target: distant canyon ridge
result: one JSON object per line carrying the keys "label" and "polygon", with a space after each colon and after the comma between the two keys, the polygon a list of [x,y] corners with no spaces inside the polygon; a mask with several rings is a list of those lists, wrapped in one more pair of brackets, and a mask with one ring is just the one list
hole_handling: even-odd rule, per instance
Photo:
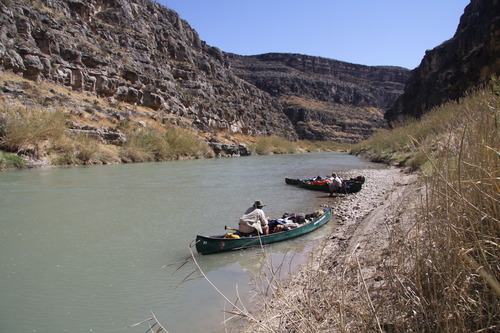
{"label": "distant canyon ridge", "polygon": [[[465,45],[458,41],[426,54],[420,68],[411,72],[406,68],[386,66],[365,66],[305,55],[276,53],[248,56],[227,53],[205,43],[194,29],[175,12],[151,0],[3,0],[0,4],[0,67],[4,73],[11,72],[35,82],[47,82],[104,99],[115,105],[121,103],[132,106],[119,114],[104,108],[84,112],[98,112],[102,119],[126,118],[146,126],[149,120],[189,128],[208,139],[222,132],[249,136],[274,135],[294,141],[298,139],[321,140],[355,143],[365,139],[397,119],[414,105],[420,110],[447,99],[449,80],[456,80],[463,67],[473,72],[478,67],[467,67],[466,62],[474,63],[476,55],[467,50],[489,44],[494,55],[498,50],[498,33],[489,43],[470,33],[462,33],[483,24],[482,16],[498,6],[498,1],[470,1],[455,37],[459,41],[464,34],[469,40]],[[482,74],[467,81],[456,91],[463,91],[466,84],[475,84],[488,75],[481,64]],[[489,26],[480,31],[498,31],[498,22],[492,24],[490,16]],[[448,88],[442,94],[431,87],[436,82]],[[1,94],[14,99],[11,87],[4,87]],[[65,100],[63,105],[69,109],[79,107],[78,103]],[[460,68],[454,68],[455,57],[471,57],[460,62]],[[85,127],[96,131],[103,126],[99,122]],[[75,128],[83,127],[76,118],[72,123]],[[409,111],[410,115],[420,116],[421,112]],[[428,80],[422,92],[423,85],[417,80]],[[108,125],[105,132],[114,132],[113,128]],[[496,72],[499,66],[493,65],[491,71]],[[143,114],[138,108],[151,110]],[[434,103],[426,102],[424,98],[431,98]],[[456,47],[464,51],[456,55]],[[445,74],[439,74],[444,66]]]}

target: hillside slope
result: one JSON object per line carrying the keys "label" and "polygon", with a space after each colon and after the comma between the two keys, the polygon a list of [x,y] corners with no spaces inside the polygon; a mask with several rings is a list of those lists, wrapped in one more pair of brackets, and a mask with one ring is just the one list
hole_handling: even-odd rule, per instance
{"label": "hillside slope", "polygon": [[[338,92],[327,99],[313,93],[298,96],[300,101],[274,94],[253,82],[239,77],[234,61],[237,57],[225,53],[201,40],[197,32],[175,12],[151,0],[90,0],[86,1],[66,0],[9,0],[0,2],[0,68],[36,82],[48,82],[104,99],[115,105],[130,105],[129,110],[118,114],[104,110],[99,111],[108,123],[114,124],[116,118],[125,118],[132,121],[140,117],[147,117],[146,126],[151,122],[171,123],[192,129],[206,139],[221,132],[248,135],[276,135],[291,140],[304,138],[353,142],[365,137],[381,126],[381,113],[402,90],[398,81],[388,96],[386,91],[379,93],[377,86],[390,86],[393,69],[380,67],[373,70],[369,67],[337,62],[337,66],[328,73],[306,67],[302,69],[301,89],[310,92],[333,89],[329,82],[333,81]],[[289,82],[269,79],[269,85],[280,86],[286,91],[290,86]],[[147,114],[136,114],[136,106],[151,109]],[[353,123],[360,128],[355,135],[350,129]],[[76,119],[72,123],[76,129],[84,126]],[[104,126],[99,123],[93,125],[95,131],[101,130]],[[109,132],[118,131],[117,127],[105,126]],[[366,72],[379,72],[377,76],[366,76]],[[313,102],[315,107],[297,108]]]}

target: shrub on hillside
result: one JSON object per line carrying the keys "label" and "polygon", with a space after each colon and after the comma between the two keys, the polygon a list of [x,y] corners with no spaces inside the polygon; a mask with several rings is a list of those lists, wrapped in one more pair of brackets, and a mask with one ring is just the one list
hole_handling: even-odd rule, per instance
{"label": "shrub on hillside", "polygon": [[127,136],[127,144],[122,148],[121,157],[124,162],[139,162],[162,161],[178,159],[184,157],[211,157],[214,153],[205,142],[187,130],[179,129],[172,126],[167,128],[164,133],[153,129],[143,128],[135,131]]}
{"label": "shrub on hillside", "polygon": [[66,129],[65,122],[66,117],[62,112],[47,110],[36,108],[33,109],[21,108],[5,110],[1,121],[0,132],[0,147],[9,152],[22,152],[39,159],[44,146],[49,146],[56,143],[64,137]]}
{"label": "shrub on hillside", "polygon": [[191,157],[213,157],[213,152],[206,142],[201,139],[189,131],[178,128],[171,126],[167,126],[166,131],[164,135],[165,140],[166,140],[171,148],[171,154],[170,158]]}
{"label": "shrub on hillside", "polygon": [[279,154],[295,153],[297,150],[297,145],[283,138],[275,136],[265,136],[259,138],[255,144],[250,147],[255,153],[260,155]]}
{"label": "shrub on hillside", "polygon": [[127,141],[123,153],[130,158],[132,162],[138,162],[161,161],[168,159],[170,155],[170,146],[160,133],[152,129],[145,128],[141,128],[132,133],[127,136]]}

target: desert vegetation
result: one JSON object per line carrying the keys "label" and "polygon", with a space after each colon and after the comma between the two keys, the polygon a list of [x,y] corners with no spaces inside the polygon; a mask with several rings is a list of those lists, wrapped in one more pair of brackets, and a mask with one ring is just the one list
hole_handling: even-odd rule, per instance
{"label": "desert vegetation", "polygon": [[15,154],[9,153],[2,151],[0,151],[0,169],[5,168],[21,168],[25,165],[25,161],[22,158]]}
{"label": "desert vegetation", "polygon": [[461,145],[458,140],[472,137],[476,133],[471,133],[473,126],[478,125],[480,116],[485,117],[490,114],[492,118],[490,119],[495,125],[498,110],[494,107],[498,105],[499,83],[494,77],[490,86],[470,94],[458,101],[451,101],[442,106],[431,111],[420,119],[406,118],[403,126],[388,130],[383,130],[375,134],[371,139],[351,147],[351,153],[364,156],[374,161],[382,162],[407,168],[411,171],[425,169],[431,165],[432,161],[438,158],[446,159],[450,150],[455,154]]}
{"label": "desert vegetation", "polygon": [[[171,125],[141,127],[123,123],[119,124],[121,130],[126,136],[126,141],[121,145],[115,145],[102,143],[95,137],[84,132],[71,133],[66,126],[71,116],[61,111],[36,106],[32,108],[22,107],[7,108],[3,110],[0,122],[0,147],[2,151],[0,162],[0,169],[26,166],[26,160],[39,161],[45,160],[48,165],[74,165],[97,164],[131,163],[174,160],[189,158],[206,158],[214,157],[213,151],[209,147],[205,140],[189,130]],[[284,154],[302,152],[333,150],[338,149],[338,144],[307,141],[291,142],[279,137],[263,137],[254,137],[247,141],[253,154]]]}
{"label": "desert vegetation", "polygon": [[408,234],[395,239],[393,244],[402,244],[390,275],[390,291],[394,296],[393,322],[398,331],[471,332],[485,332],[498,330],[500,326],[499,300],[500,296],[500,223],[499,219],[500,167],[499,117],[500,99],[498,84],[495,80],[492,86],[469,95],[456,103],[449,103],[434,112],[420,122],[406,126],[409,138],[405,145],[413,145],[415,152],[407,161],[411,168],[422,165],[421,180],[424,190],[424,200],[418,211],[416,223]]}
{"label": "desert vegetation", "polygon": [[[68,130],[66,124],[68,115],[58,110],[52,110],[36,107],[29,109],[25,107],[19,107],[4,110],[0,130],[0,146],[3,150],[0,166],[5,168],[20,166],[24,164],[19,162],[21,155],[37,161],[47,159],[49,164],[58,165],[108,164],[112,163],[162,161],[184,158],[196,158],[210,156],[211,152],[208,146],[205,142],[188,131],[171,126],[167,126],[159,130],[152,128],[132,128],[127,135],[127,141],[122,145],[116,145],[104,144],[94,137],[85,133],[73,133]],[[8,163],[7,159],[19,161],[16,163]]]}
{"label": "desert vegetation", "polygon": [[251,146],[251,150],[258,154],[281,154],[294,153],[298,151],[297,145],[280,137],[274,136],[270,136],[268,137],[262,137],[257,140],[255,144]]}

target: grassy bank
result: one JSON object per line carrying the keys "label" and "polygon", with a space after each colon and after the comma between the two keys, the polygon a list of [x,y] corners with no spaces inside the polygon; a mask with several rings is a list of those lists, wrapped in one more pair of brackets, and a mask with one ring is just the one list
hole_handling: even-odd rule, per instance
{"label": "grassy bank", "polygon": [[[0,169],[11,168],[15,167],[19,168],[35,164],[56,165],[76,165],[132,163],[198,158],[211,158],[215,155],[204,139],[189,130],[166,124],[146,127],[132,126],[128,123],[120,125],[120,131],[126,137],[126,141],[120,145],[108,144],[102,142],[93,135],[84,132],[78,133],[70,132],[67,127],[70,117],[66,112],[39,107],[32,108],[20,107],[4,109],[1,113],[0,128],[0,152],[2,152],[0,160]],[[241,143],[247,143],[253,154],[285,154],[301,152],[324,151],[339,150],[341,146],[337,144],[307,141],[291,142],[279,137],[249,137]]]}
{"label": "grassy bank", "polygon": [[372,160],[407,168],[412,171],[428,167],[432,161],[439,158],[446,159],[454,155],[461,146],[460,139],[465,138],[472,138],[474,126],[484,123],[484,117],[495,124],[498,109],[494,109],[498,102],[498,83],[494,80],[491,86],[471,94],[457,102],[450,102],[426,114],[423,118],[418,120],[409,118],[405,120],[405,125],[391,130],[384,130],[377,133],[369,140],[356,145],[351,149],[351,153],[362,155]]}
{"label": "grassy bank", "polygon": [[[124,103],[98,98],[89,94],[70,90],[61,86],[43,82],[35,83],[11,73],[3,72],[0,76],[0,83],[10,93],[0,96],[0,149],[2,157],[0,161],[0,169],[19,167],[32,167],[50,165],[79,165],[123,163],[155,161],[190,158],[211,157],[213,153],[206,143],[204,138],[200,137],[185,126],[175,126],[168,121],[158,118],[153,110]],[[102,139],[108,133],[122,136],[121,141],[109,142]],[[183,123],[184,119],[171,118],[172,122]]]}
{"label": "grassy bank", "polygon": [[24,167],[26,163],[24,159],[15,154],[9,153],[3,152],[5,151],[0,151],[0,170],[4,169],[17,168],[22,168]]}
{"label": "grassy bank", "polygon": [[288,141],[280,137],[272,136],[267,137],[259,137],[255,138],[255,143],[250,144],[249,147],[253,154],[261,155],[278,154],[287,154],[307,152],[345,151],[350,145],[333,142],[328,142],[304,140],[300,140],[296,142]]}
{"label": "grassy bank", "polygon": [[160,161],[188,158],[212,157],[213,153],[206,143],[188,130],[170,126],[142,128],[138,127],[125,128],[123,132],[127,141],[120,145],[115,145],[102,143],[93,135],[83,133],[73,133],[68,130],[66,125],[69,119],[68,115],[60,111],[37,107],[31,108],[19,107],[11,109],[4,109],[0,123],[0,148],[4,151],[0,160],[0,168],[21,167],[27,163],[8,163],[9,159],[21,156],[28,160],[51,165],[70,165],[103,164]]}
{"label": "grassy bank", "polygon": [[[71,121],[69,115],[61,111],[38,107],[31,108],[18,107],[4,109],[0,113],[0,147],[2,154],[0,160],[0,169],[31,166],[39,164],[50,165],[77,165],[131,163],[214,157],[214,153],[203,138],[189,130],[171,125],[165,124],[146,127],[132,126],[128,123],[120,125],[120,131],[125,136],[126,141],[118,145],[103,143],[94,135],[83,132],[77,133],[68,131],[67,124]],[[343,145],[333,143],[306,141],[291,142],[279,137],[262,137],[238,138],[243,140],[237,142],[248,144],[252,154],[285,154],[303,152],[343,150]]]}

